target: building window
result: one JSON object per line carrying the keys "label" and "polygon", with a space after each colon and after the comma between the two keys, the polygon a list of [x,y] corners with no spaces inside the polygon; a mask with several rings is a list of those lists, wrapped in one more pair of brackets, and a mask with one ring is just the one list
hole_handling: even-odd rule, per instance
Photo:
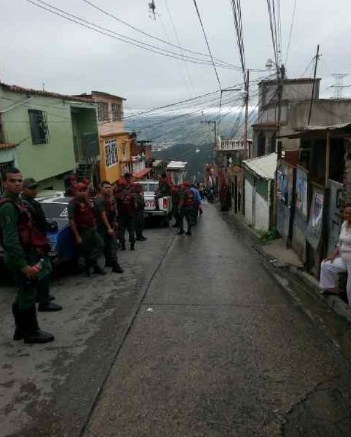
{"label": "building window", "polygon": [[0,194],[2,195],[4,191],[3,183],[5,180],[5,176],[8,170],[14,166],[14,161],[8,161],[10,162],[0,163]]}
{"label": "building window", "polygon": [[49,133],[48,129],[46,113],[44,111],[28,109],[30,122],[30,126],[31,132],[32,142],[34,145],[39,144],[43,144],[48,143],[49,139]]}
{"label": "building window", "polygon": [[105,157],[106,167],[110,167],[114,165],[118,162],[117,147],[117,141],[115,140],[106,140],[104,145],[105,149]]}
{"label": "building window", "polygon": [[108,103],[102,102],[98,102],[97,106],[98,108],[98,121],[107,121],[109,120],[108,107]]}
{"label": "building window", "polygon": [[122,111],[122,104],[112,103],[112,115],[113,121],[121,121],[123,116]]}

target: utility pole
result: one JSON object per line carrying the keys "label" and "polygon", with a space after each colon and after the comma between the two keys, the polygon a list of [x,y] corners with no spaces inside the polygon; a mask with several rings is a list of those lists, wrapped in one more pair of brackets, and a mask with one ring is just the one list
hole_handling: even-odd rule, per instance
{"label": "utility pole", "polygon": [[250,158],[251,152],[249,149],[247,153],[248,141],[248,125],[249,121],[248,118],[249,98],[249,82],[250,78],[249,74],[249,70],[247,70],[245,80],[245,120],[244,141],[244,145],[246,153],[246,158]]}
{"label": "utility pole", "polygon": [[315,85],[317,70],[319,58],[320,57],[319,54],[320,45],[318,43],[317,48],[317,52],[315,58],[314,74],[313,78],[312,93],[311,98],[309,111],[308,122],[307,124],[310,125],[311,118],[314,98],[315,89]]}
{"label": "utility pole", "polygon": [[213,124],[214,126],[214,147],[216,147],[217,139],[217,121],[201,121],[201,123],[209,124]]}
{"label": "utility pole", "polygon": [[[276,136],[277,168],[282,154],[282,144],[278,137],[280,136],[281,111],[282,103],[283,91],[283,87],[285,75],[285,68],[283,64],[281,65],[276,65],[277,71],[277,83],[278,105],[278,112],[276,120]],[[278,174],[276,169],[275,175],[273,191],[273,204],[272,224],[275,228],[277,225],[277,182],[278,182],[277,178]]]}
{"label": "utility pole", "polygon": [[[278,106],[277,127],[277,135],[275,136],[279,137],[280,133],[281,115],[282,103],[283,91],[283,87],[285,75],[285,69],[284,65],[280,65],[282,66],[277,66],[277,70],[278,92]],[[280,159],[282,150],[281,142],[279,140],[277,143],[277,159]]]}

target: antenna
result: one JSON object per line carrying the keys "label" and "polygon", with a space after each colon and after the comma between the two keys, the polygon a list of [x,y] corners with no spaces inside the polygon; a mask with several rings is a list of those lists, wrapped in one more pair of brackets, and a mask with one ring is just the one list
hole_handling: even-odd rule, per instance
{"label": "antenna", "polygon": [[340,99],[343,97],[344,81],[343,81],[346,76],[348,76],[348,74],[332,74],[332,75],[335,79],[335,83],[332,87],[334,88],[334,98],[336,99]]}

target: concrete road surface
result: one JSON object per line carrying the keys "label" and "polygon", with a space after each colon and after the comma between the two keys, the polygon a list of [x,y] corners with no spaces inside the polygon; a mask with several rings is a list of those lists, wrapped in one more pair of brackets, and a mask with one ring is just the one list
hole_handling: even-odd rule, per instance
{"label": "concrete road surface", "polygon": [[[212,204],[206,206],[192,237],[174,235],[173,229],[150,229],[148,242],[140,244],[137,251],[121,254],[121,260],[129,269],[123,278],[115,275],[89,280],[81,278],[64,278],[57,292],[58,301],[66,307],[63,313],[41,317],[47,328],[50,324],[58,339],[50,346],[27,346],[11,341],[11,319],[5,316],[1,328],[1,350],[0,421],[3,425],[0,435],[30,437],[198,437],[305,436],[346,437],[351,435],[351,377],[349,365],[333,344],[263,269],[261,259],[236,230],[230,228]],[[0,314],[6,314],[10,290],[1,295]]]}

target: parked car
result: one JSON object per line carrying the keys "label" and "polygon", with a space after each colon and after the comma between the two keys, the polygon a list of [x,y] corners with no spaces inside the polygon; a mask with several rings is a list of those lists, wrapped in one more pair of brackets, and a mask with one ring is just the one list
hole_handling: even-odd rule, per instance
{"label": "parked car", "polygon": [[68,218],[68,205],[71,198],[69,197],[58,197],[39,198],[37,199],[41,205],[47,219],[52,220],[57,223],[57,230],[53,232],[48,232],[47,236],[50,242],[51,248],[50,256],[54,264],[72,260],[77,256],[77,250],[73,234],[70,228]]}
{"label": "parked car", "polygon": [[[77,255],[77,250],[73,234],[70,228],[68,218],[68,204],[71,198],[65,197],[53,197],[47,197],[37,198],[43,209],[45,216],[49,221],[57,223],[57,230],[47,233],[51,248],[49,255],[54,265],[55,265],[75,259]],[[4,255],[2,246],[0,244],[0,259]]]}
{"label": "parked car", "polygon": [[172,201],[170,196],[165,196],[158,199],[158,207],[156,207],[155,195],[159,185],[159,182],[156,180],[145,180],[135,182],[142,185],[144,194],[145,204],[144,217],[147,218],[153,217],[158,219],[162,222],[164,226],[169,226],[170,219],[171,215],[172,205]]}

